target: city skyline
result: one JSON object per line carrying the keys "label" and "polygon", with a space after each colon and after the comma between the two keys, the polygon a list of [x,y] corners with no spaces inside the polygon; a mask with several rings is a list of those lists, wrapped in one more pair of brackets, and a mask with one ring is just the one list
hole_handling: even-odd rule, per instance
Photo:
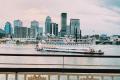
{"label": "city skyline", "polygon": [[70,24],[70,20],[71,18],[80,19],[82,33],[85,34],[103,33],[104,34],[120,34],[120,1],[118,0],[101,0],[103,1],[97,0],[73,0],[69,1],[59,0],[54,0],[50,1],[46,0],[37,0],[35,1],[29,0],[29,3],[28,0],[16,0],[10,1],[4,0],[0,0],[0,8],[1,12],[0,17],[0,28],[4,29],[3,28],[4,26],[7,21],[11,22],[13,25],[13,22],[14,20],[19,19],[23,21],[23,25],[29,27],[30,27],[30,21],[35,20],[39,21],[40,22],[40,26],[42,26],[44,27],[46,16],[50,16],[54,22],[59,24],[59,30],[61,26],[60,24],[61,19],[60,14],[64,12],[69,14],[68,15],[67,24]]}

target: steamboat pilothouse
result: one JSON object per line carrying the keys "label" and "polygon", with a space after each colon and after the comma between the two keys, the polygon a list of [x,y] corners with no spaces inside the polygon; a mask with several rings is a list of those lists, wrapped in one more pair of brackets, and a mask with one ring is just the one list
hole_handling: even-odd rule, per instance
{"label": "steamboat pilothouse", "polygon": [[105,53],[101,51],[103,50],[96,50],[93,48],[92,47],[92,41],[91,40],[81,39],[77,40],[77,42],[75,42],[75,39],[70,39],[64,38],[66,39],[50,39],[42,41],[37,44],[35,49],[38,51],[42,51],[53,52],[57,52],[70,53],[83,54],[98,55],[102,55]]}

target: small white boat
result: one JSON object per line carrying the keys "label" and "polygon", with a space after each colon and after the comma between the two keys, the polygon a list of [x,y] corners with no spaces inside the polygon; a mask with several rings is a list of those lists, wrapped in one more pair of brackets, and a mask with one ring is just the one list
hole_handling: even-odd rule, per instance
{"label": "small white boat", "polygon": [[38,44],[37,44],[35,49],[38,51],[43,51],[54,52],[58,52],[71,53],[84,54],[89,54],[94,55],[92,54],[102,55],[105,53],[100,50],[96,50],[90,47],[83,47],[79,45],[74,43],[75,44],[52,44],[44,43],[40,43]]}

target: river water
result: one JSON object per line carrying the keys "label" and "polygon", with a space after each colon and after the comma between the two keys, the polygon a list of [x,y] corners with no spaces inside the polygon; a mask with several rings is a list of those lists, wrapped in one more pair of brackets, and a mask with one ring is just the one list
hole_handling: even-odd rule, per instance
{"label": "river water", "polygon": [[[42,52],[39,52],[35,51],[35,44],[20,45],[13,44],[0,44],[0,53],[7,53],[11,54],[9,53],[16,54],[39,54]],[[101,49],[105,54],[106,55],[120,55],[120,45],[93,45],[92,47],[96,49]]]}
{"label": "river water", "polygon": [[[56,67],[54,68],[58,67],[60,68],[64,66],[63,65],[59,65],[59,64],[63,64],[63,58],[59,57],[33,57],[35,56],[27,57],[11,56],[0,56],[0,67],[39,67],[37,68],[42,67],[51,68]],[[72,57],[65,57],[64,60],[64,64],[67,64],[63,67],[69,68],[111,68],[109,69],[113,68],[117,69],[119,68],[120,70],[120,59],[118,58],[88,58]],[[23,45],[9,44],[0,44],[0,53],[4,54],[8,53],[6,54],[53,54],[53,53],[47,52],[40,52],[35,50],[35,45],[31,44],[27,45]],[[118,45],[94,45],[94,48],[98,49],[102,49],[100,50],[104,51],[105,55],[120,55],[120,46]],[[55,66],[47,65],[47,66],[43,64],[56,64]],[[66,53],[54,53],[55,54],[68,54]],[[11,64],[15,64],[13,65],[15,66],[11,65]],[[16,64],[18,64],[18,65],[14,65]],[[41,63],[42,65],[42,66],[40,65]],[[21,64],[23,65],[20,65]],[[76,65],[78,66],[75,66]]]}
{"label": "river water", "polygon": [[[94,68],[99,69],[120,69],[120,58],[87,58],[85,57],[86,58],[76,57],[65,57],[64,60],[64,67],[63,64],[63,58],[59,57],[42,57],[28,56],[30,57],[22,56],[0,56],[0,69],[1,67],[8,68],[89,68],[96,69]],[[34,49],[35,47],[35,45],[31,44],[27,45],[23,45],[9,44],[0,44],[0,53],[5,54],[68,54],[66,53],[55,53],[43,52],[39,52]],[[93,47],[97,49],[102,49],[100,50],[104,51],[105,55],[120,55],[120,46],[116,45],[94,45]],[[0,75],[0,80],[6,80],[5,77],[5,75]],[[15,80],[13,79],[12,78],[13,76],[9,77],[12,79],[9,80]],[[18,80],[23,80],[22,78]],[[119,79],[115,79],[115,80],[119,80],[120,78]],[[108,80],[110,79],[105,79]]]}

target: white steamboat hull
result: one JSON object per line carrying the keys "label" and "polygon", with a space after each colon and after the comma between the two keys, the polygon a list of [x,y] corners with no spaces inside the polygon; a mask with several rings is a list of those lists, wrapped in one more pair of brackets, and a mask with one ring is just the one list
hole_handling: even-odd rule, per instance
{"label": "white steamboat hull", "polygon": [[54,52],[58,52],[71,53],[83,54],[87,54],[94,55],[92,54],[102,55],[105,53],[100,50],[96,51],[92,48],[88,47],[91,45],[79,44],[81,45],[77,44],[51,44],[43,43],[39,43],[36,47],[37,51],[43,51]]}
{"label": "white steamboat hull", "polygon": [[67,49],[53,48],[44,48],[40,49],[37,49],[37,51],[42,51],[53,52],[57,52],[70,53],[83,54],[96,55],[94,54],[99,55],[103,55],[105,53],[103,52],[91,52],[84,49]]}

